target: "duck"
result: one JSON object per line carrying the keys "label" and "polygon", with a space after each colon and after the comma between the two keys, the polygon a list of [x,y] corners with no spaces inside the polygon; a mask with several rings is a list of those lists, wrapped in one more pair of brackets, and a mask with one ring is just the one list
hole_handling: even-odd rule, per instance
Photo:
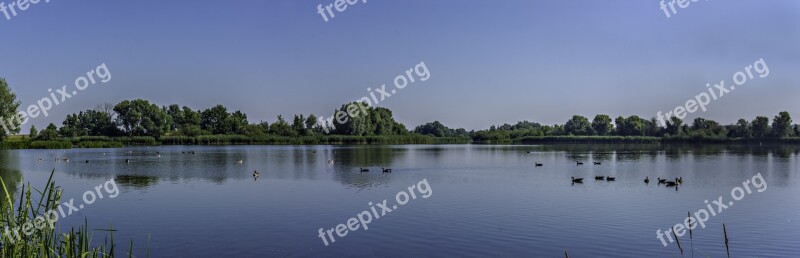
{"label": "duck", "polygon": [[584,165],[584,163],[579,161],[576,161],[576,164],[579,165]]}
{"label": "duck", "polygon": [[384,174],[385,173],[392,173],[392,169],[391,168],[387,169],[386,168],[382,168]]}
{"label": "duck", "polygon": [[328,160],[328,164],[334,164],[334,160],[332,159],[330,160]]}
{"label": "duck", "polygon": [[650,180],[649,181],[649,176],[648,176],[644,179],[644,183],[649,184]]}
{"label": "duck", "polygon": [[607,176],[606,179],[606,181],[614,181],[617,179],[615,177],[611,177]]}
{"label": "duck", "polygon": [[665,183],[667,187],[677,186],[677,183],[672,181],[668,181]]}
{"label": "duck", "polygon": [[658,182],[659,184],[666,183],[666,180],[668,179],[661,179],[660,177],[656,178],[658,179]]}
{"label": "duck", "polygon": [[253,177],[259,177],[260,175],[261,174],[257,171],[254,171],[253,173]]}
{"label": "duck", "polygon": [[244,161],[242,160],[237,160],[237,162],[236,160],[237,164],[243,164]]}
{"label": "duck", "polygon": [[595,180],[603,180],[606,178],[603,176],[595,176]]}
{"label": "duck", "polygon": [[362,168],[360,168],[360,172],[369,172],[371,171],[367,168],[368,169]]}
{"label": "duck", "polygon": [[584,178],[575,178],[574,176],[572,177],[571,178],[573,183],[582,183]]}
{"label": "duck", "polygon": [[85,163],[90,163],[90,160],[85,160]]}
{"label": "duck", "polygon": [[594,162],[594,165],[600,165],[603,163],[599,162]]}
{"label": "duck", "polygon": [[541,163],[535,162],[535,166],[538,167],[540,167],[544,165]]}

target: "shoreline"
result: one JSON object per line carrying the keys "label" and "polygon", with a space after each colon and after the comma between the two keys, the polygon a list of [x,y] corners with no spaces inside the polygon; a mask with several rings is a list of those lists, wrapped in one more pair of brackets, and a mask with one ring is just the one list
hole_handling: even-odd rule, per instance
{"label": "shoreline", "polygon": [[169,136],[158,139],[151,137],[111,137],[99,136],[67,138],[47,141],[33,140],[23,138],[9,139],[0,142],[0,149],[61,149],[84,148],[117,148],[142,146],[248,146],[292,145],[299,146],[330,145],[441,145],[445,144],[462,145],[525,145],[620,144],[655,145],[782,145],[792,146],[800,144],[800,137],[778,138],[711,138],[689,137],[658,137],[636,136],[556,136],[524,137],[512,140],[496,141],[475,141],[471,139],[462,137],[438,137],[418,135],[386,136],[346,136],[342,135],[291,137],[272,136],[260,137],[252,137],[237,135],[190,136]]}

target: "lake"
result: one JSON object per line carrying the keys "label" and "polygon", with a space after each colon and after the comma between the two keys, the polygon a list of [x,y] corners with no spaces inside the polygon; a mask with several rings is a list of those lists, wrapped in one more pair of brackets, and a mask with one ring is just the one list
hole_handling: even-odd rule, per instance
{"label": "lake", "polygon": [[[110,149],[18,150],[0,152],[3,180],[28,182],[40,189],[54,168],[56,184],[64,188],[63,201],[73,198],[79,203],[84,193],[113,178],[120,192],[115,198],[103,198],[58,221],[58,230],[81,225],[87,218],[91,228],[115,228],[119,248],[126,250],[133,239],[135,255],[143,258],[147,248],[154,257],[563,257],[566,249],[571,257],[680,257],[679,248],[666,237],[658,238],[657,230],[665,231],[686,219],[687,212],[714,211],[704,222],[705,228],[698,227],[679,239],[686,257],[725,257],[725,222],[732,257],[793,257],[800,254],[800,181],[800,147],[772,146],[580,145],[507,146],[493,145],[401,145],[393,146],[175,146]],[[658,178],[684,178],[677,188],[656,183]],[[732,206],[731,192],[748,181],[748,188]],[[336,226],[348,223],[352,217],[358,220],[356,231]],[[616,181],[595,181],[595,175],[616,177]],[[572,184],[571,176],[585,178],[582,184]],[[725,209],[713,203],[722,195]],[[95,241],[102,241],[106,234],[95,232]],[[391,213],[377,206],[386,200]],[[398,195],[406,196],[404,205],[397,202]],[[381,167],[391,168],[393,173],[382,173]],[[67,157],[71,162],[55,161]],[[371,172],[360,173],[362,166]],[[253,178],[254,169],[261,174]],[[373,218],[365,225],[367,215]]]}

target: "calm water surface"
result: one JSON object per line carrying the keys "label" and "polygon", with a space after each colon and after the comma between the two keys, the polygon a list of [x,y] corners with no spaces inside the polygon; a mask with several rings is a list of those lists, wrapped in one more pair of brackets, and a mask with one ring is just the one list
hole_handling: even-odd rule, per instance
{"label": "calm water surface", "polygon": [[[114,177],[122,192],[114,199],[103,199],[58,222],[61,229],[81,224],[86,217],[94,228],[114,227],[120,231],[115,236],[127,250],[127,240],[133,239],[135,253],[142,257],[148,244],[152,257],[372,257],[562,257],[566,249],[572,257],[681,257],[675,244],[663,247],[655,232],[682,222],[688,211],[695,212],[722,195],[728,202],[731,190],[760,172],[767,184],[766,191],[749,194],[706,222],[706,228],[695,230],[693,243],[686,236],[680,241],[690,258],[692,244],[696,257],[724,257],[725,249],[722,222],[728,227],[732,255],[738,257],[797,257],[800,253],[800,201],[800,150],[796,147],[735,146],[692,147],[682,146],[570,146],[417,145],[413,146],[298,146],[169,147],[77,150],[33,150],[5,151],[0,156],[4,180],[20,180],[41,187],[54,168],[56,183],[65,189],[64,199],[80,199],[83,193]],[[395,195],[424,179],[428,181],[433,194],[428,198],[419,197],[369,225],[369,231],[356,230],[326,247],[317,232],[320,228],[329,229],[370,208],[369,203],[394,202]],[[668,178],[683,177],[685,183],[676,189],[642,182],[645,176]],[[594,175],[616,176],[617,182],[594,181]],[[569,176],[586,177],[584,184],[571,184]],[[71,163],[55,162],[55,157],[70,157]],[[394,168],[391,174],[380,173],[380,167]],[[257,181],[251,176],[253,169],[262,173]],[[359,173],[359,167],[369,167],[372,173]],[[576,160],[587,164],[577,167]],[[196,155],[182,153],[195,150]]]}

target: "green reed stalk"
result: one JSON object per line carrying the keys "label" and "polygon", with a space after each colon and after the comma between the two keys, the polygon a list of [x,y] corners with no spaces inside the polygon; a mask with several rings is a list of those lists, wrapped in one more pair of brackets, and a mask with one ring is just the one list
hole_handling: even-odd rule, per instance
{"label": "green reed stalk", "polygon": [[[46,225],[33,231],[30,235],[24,234],[21,226],[28,222],[36,223],[38,217],[43,217],[46,211],[57,209],[63,192],[56,187],[53,180],[54,170],[53,170],[43,190],[39,191],[28,185],[23,185],[20,190],[19,203],[15,208],[12,194],[1,177],[0,184],[3,188],[4,199],[0,201],[0,231],[0,257],[49,257],[84,258],[115,257],[115,244],[113,234],[113,229],[93,231],[110,231],[110,241],[92,247],[92,235],[86,219],[83,227],[77,229],[71,228],[68,233],[58,234],[54,228]],[[34,204],[32,190],[36,191],[40,195],[39,202]],[[12,230],[20,228],[19,237]],[[129,257],[133,256],[129,252]],[[9,234],[4,233],[8,230]]]}

